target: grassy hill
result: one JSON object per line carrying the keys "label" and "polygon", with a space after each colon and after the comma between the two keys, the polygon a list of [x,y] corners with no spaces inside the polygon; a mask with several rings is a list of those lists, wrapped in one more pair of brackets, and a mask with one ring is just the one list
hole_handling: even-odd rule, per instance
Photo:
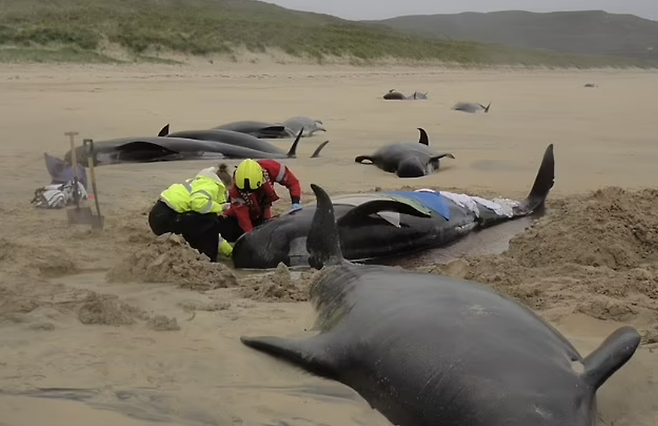
{"label": "grassy hill", "polygon": [[492,64],[513,64],[588,67],[611,66],[647,66],[643,61],[600,56],[583,56],[543,51],[531,51],[465,41],[439,40],[433,37],[413,35],[381,25],[353,22],[330,16],[289,10],[275,5],[251,0],[0,0],[0,61],[72,61],[99,62],[163,58],[170,54],[207,55],[232,55],[245,50],[260,53],[276,50],[290,55],[320,62],[329,58],[339,57],[371,62],[392,57],[403,60],[438,61],[477,65]]}
{"label": "grassy hill", "polygon": [[503,11],[487,13],[466,13],[447,15],[404,16],[375,22],[387,25],[400,30],[447,39],[460,39],[496,43],[513,47],[536,49],[536,48],[583,54],[617,55],[645,60],[658,60],[658,22],[626,14],[611,14],[601,11],[591,11],[536,13],[517,11]]}

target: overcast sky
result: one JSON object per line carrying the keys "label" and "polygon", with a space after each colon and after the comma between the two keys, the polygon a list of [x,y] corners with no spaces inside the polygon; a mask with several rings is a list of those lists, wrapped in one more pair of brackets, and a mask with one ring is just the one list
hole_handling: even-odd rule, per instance
{"label": "overcast sky", "polygon": [[263,0],[288,8],[329,14],[352,20],[380,19],[404,15],[419,14],[458,13],[468,11],[486,12],[500,10],[524,10],[542,12],[562,10],[603,10],[613,13],[629,13],[658,21],[658,0],[514,0],[461,0],[457,1],[437,0]]}

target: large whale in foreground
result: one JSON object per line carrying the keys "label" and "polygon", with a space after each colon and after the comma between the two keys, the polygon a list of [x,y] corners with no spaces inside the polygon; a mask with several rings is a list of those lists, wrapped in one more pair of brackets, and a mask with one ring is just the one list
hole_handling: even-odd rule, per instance
{"label": "large whale in foreground", "polygon": [[312,374],[342,383],[352,388],[394,425],[401,426],[592,426],[597,422],[596,391],[633,356],[640,342],[640,334],[630,326],[621,327],[606,338],[596,350],[584,358],[564,336],[523,305],[479,283],[378,265],[357,265],[343,260],[333,205],[329,197],[319,186],[311,185],[318,203],[307,242],[311,266],[320,270],[309,288],[309,297],[318,314],[315,328],[320,333],[303,339],[276,337],[241,337],[242,344],[295,365]]}
{"label": "large whale in foreground", "polygon": [[[545,200],[554,182],[554,161],[553,144],[546,149],[532,189],[526,199],[519,202],[503,199],[486,200],[478,197],[439,191],[385,191],[366,194],[351,194],[332,197],[337,217],[342,251],[347,259],[354,260],[372,259],[394,255],[407,255],[411,252],[442,247],[456,241],[471,232],[541,211]],[[281,262],[289,266],[301,266],[307,264],[306,241],[317,206],[313,203],[305,205],[303,210],[286,213],[269,221],[242,235],[235,243],[232,256],[234,267],[248,269],[263,269],[274,268]]]}

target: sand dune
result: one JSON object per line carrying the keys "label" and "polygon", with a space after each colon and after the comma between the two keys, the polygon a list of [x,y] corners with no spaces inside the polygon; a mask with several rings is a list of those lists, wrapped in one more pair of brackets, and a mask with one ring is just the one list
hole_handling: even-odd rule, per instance
{"label": "sand dune", "polygon": [[[303,182],[306,200],[311,200],[309,183],[318,183],[330,192],[366,191],[374,188],[429,187],[521,198],[529,191],[545,146],[555,143],[556,184],[549,198],[548,215],[512,242],[504,254],[490,254],[480,239],[461,249],[465,257],[443,264],[437,251],[401,262],[406,266],[483,281],[531,306],[571,338],[585,354],[621,323],[635,325],[645,338],[636,356],[599,391],[601,425],[658,425],[658,404],[655,400],[658,359],[651,348],[657,340],[658,284],[658,190],[656,122],[658,79],[655,73],[636,71],[461,70],[385,68],[375,70],[338,67],[219,64],[181,67],[4,66],[0,70],[0,125],[3,137],[0,166],[0,358],[1,362],[0,423],[14,426],[43,424],[96,426],[121,424],[224,425],[386,425],[387,421],[347,387],[309,376],[241,346],[238,337],[244,334],[300,335],[313,321],[313,311],[303,300],[309,275],[280,270],[264,278],[210,264],[181,242],[153,238],[146,225],[146,213],[163,188],[213,163],[204,161],[98,167],[99,197],[108,226],[101,232],[67,225],[65,212],[36,210],[29,203],[35,189],[49,182],[42,153],[62,156],[68,148],[64,132],[74,130],[97,140],[132,135],[154,135],[168,122],[174,131],[210,127],[234,120],[278,121],[298,114],[322,119],[329,132],[302,140],[298,159],[285,160]],[[355,155],[368,154],[387,141],[417,139],[417,126],[428,130],[433,148],[455,154],[438,173],[421,179],[402,179],[354,161]],[[386,102],[380,97],[392,87],[404,92],[429,91],[428,102]],[[490,114],[466,114],[449,110],[456,101],[492,102]],[[331,141],[319,159],[307,158],[324,138]],[[599,84],[595,89],[582,88],[587,81]],[[272,142],[286,149],[291,140]]]}

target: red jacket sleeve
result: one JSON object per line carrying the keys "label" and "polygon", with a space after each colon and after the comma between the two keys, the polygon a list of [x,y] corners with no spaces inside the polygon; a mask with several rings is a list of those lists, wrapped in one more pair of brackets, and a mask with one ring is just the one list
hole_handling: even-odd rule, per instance
{"label": "red jacket sleeve", "polygon": [[250,215],[249,207],[241,197],[241,196],[236,194],[233,187],[229,192],[230,200],[231,204],[231,208],[223,214],[236,216],[239,225],[244,232],[250,232],[253,228],[253,226]]}
{"label": "red jacket sleeve", "polygon": [[292,203],[299,203],[301,198],[301,191],[300,184],[298,180],[291,170],[284,165],[274,160],[260,160],[258,162],[268,173],[273,181],[286,187],[289,191]]}

